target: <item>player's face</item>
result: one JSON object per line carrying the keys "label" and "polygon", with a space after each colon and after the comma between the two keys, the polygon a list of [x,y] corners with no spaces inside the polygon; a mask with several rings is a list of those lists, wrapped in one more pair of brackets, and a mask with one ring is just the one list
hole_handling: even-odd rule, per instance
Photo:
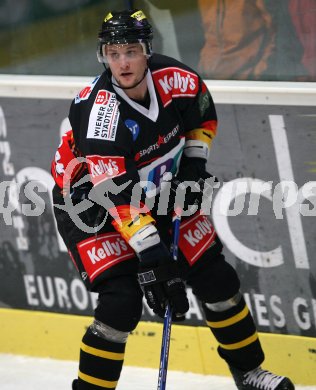
{"label": "player's face", "polygon": [[120,86],[124,88],[132,87],[132,86],[137,84],[143,77],[147,66],[147,59],[144,53],[143,48],[140,44],[136,43],[134,44],[114,45],[110,45],[105,47],[105,52],[108,63],[112,73],[114,77]]}

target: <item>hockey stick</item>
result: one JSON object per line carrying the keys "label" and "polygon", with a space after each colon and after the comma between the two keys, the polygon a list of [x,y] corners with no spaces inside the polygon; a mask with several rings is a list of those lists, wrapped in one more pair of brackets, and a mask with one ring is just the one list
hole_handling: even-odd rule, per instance
{"label": "hockey stick", "polygon": [[[157,390],[165,390],[166,386],[167,371],[169,355],[170,338],[171,334],[172,314],[172,309],[168,303],[164,317],[163,329],[161,350],[159,371],[158,384]],[[180,229],[181,214],[176,211],[173,217],[173,233],[171,250],[173,259],[175,261],[177,261],[178,255],[178,245]]]}

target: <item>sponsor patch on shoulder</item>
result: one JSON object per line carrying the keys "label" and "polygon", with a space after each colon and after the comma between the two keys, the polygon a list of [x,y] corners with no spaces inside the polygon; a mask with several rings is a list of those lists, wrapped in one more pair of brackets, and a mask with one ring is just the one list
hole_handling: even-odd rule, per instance
{"label": "sponsor patch on shoulder", "polygon": [[82,101],[88,99],[93,89],[100,77],[101,76],[99,76],[95,78],[91,84],[87,86],[79,92],[75,98],[75,104],[77,104]]}
{"label": "sponsor patch on shoulder", "polygon": [[171,102],[173,98],[190,97],[194,97],[197,95],[199,86],[198,79],[197,75],[189,71],[176,67],[170,67],[161,69],[152,72],[153,79],[162,101],[165,108]]}
{"label": "sponsor patch on shoulder", "polygon": [[119,104],[114,93],[112,93],[106,90],[100,90],[96,97],[90,113],[87,135],[87,138],[93,139],[97,139],[109,141],[115,141],[119,118],[119,111],[118,106]]}
{"label": "sponsor patch on shoulder", "polygon": [[88,169],[90,174],[93,185],[97,185],[102,182],[108,179],[111,179],[118,176],[122,175],[126,173],[125,162],[124,157],[120,156],[108,156],[92,155],[88,155],[87,158]]}

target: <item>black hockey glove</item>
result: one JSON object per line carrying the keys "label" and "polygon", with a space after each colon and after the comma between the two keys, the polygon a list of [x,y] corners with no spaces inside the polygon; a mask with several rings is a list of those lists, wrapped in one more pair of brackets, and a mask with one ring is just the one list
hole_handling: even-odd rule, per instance
{"label": "black hockey glove", "polygon": [[139,253],[140,263],[138,277],[139,282],[143,290],[149,307],[160,317],[164,318],[166,307],[168,303],[172,306],[173,321],[181,321],[185,319],[185,314],[189,308],[189,303],[186,294],[185,286],[179,275],[177,264],[172,258],[167,248],[162,242]]}
{"label": "black hockey glove", "polygon": [[184,198],[183,209],[188,210],[200,209],[203,198],[203,196],[212,196],[212,192],[213,190],[212,185],[219,180],[218,179],[206,171],[206,161],[201,158],[191,158],[183,156],[181,160],[179,171],[177,175],[173,180],[171,184],[171,200],[169,203],[169,208],[174,207],[175,202],[179,204]]}

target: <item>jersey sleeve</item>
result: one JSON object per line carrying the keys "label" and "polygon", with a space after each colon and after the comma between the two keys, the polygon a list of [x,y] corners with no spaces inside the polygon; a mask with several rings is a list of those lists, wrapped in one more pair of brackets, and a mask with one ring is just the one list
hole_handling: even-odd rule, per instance
{"label": "jersey sleeve", "polygon": [[74,183],[78,181],[86,172],[86,165],[78,160],[79,154],[75,147],[73,134],[73,130],[69,130],[63,134],[62,138],[51,164],[51,173],[53,178],[55,182],[59,188],[61,193],[65,196],[69,194]]}
{"label": "jersey sleeve", "polygon": [[185,138],[184,155],[188,157],[195,157],[207,160],[209,155],[213,140],[217,132],[217,115],[212,97],[204,81],[198,77],[198,90],[196,95],[192,98],[182,99],[179,106],[181,111],[185,128]]}
{"label": "jersey sleeve", "polygon": [[166,56],[156,55],[152,67],[152,76],[163,106],[168,107],[171,103],[176,107],[180,115],[185,134],[185,140],[184,155],[188,157],[197,157],[207,160],[212,141],[216,134],[217,126],[217,117],[215,107],[210,93],[206,85],[198,74],[188,67],[178,61]]}

